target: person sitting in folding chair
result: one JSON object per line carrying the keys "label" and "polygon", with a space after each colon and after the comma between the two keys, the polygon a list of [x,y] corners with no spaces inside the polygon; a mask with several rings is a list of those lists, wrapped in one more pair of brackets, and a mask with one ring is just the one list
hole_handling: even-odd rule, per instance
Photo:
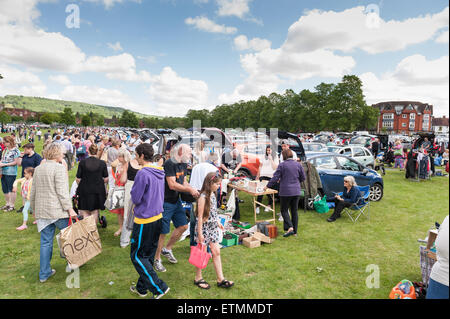
{"label": "person sitting in folding chair", "polygon": [[349,208],[353,206],[353,204],[357,203],[360,198],[360,192],[355,181],[354,177],[350,176],[346,176],[344,179],[344,191],[341,198],[337,193],[334,200],[335,204],[335,208],[332,216],[327,219],[328,222],[332,222],[336,221],[336,219],[341,217],[341,213],[345,208]]}

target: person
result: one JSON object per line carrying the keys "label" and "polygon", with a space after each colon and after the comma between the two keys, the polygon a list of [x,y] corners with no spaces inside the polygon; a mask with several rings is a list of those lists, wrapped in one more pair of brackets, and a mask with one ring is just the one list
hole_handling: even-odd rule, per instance
{"label": "person", "polygon": [[[293,151],[289,149],[285,149],[282,153],[284,161],[278,167],[265,189],[275,187],[275,184],[279,182],[279,193],[281,205],[281,214],[283,218],[284,228],[286,232],[282,237],[288,237],[292,235],[297,236],[298,228],[298,207],[301,190],[301,184],[306,178],[302,165],[300,163],[293,159]],[[288,209],[290,208],[291,217],[289,214]]]}
{"label": "person", "polygon": [[[142,168],[137,160],[136,152],[135,152],[135,157],[130,160],[126,165],[126,169],[124,169],[123,178],[126,181],[125,186],[124,209],[124,220],[127,220],[128,214],[130,208],[133,204],[131,200],[131,190],[133,186],[136,174]],[[123,248],[127,247],[129,245],[131,232],[125,227],[124,229],[122,226],[122,231],[120,239],[120,247]]]}
{"label": "person", "polygon": [[152,293],[154,298],[158,299],[168,293],[170,289],[166,283],[160,279],[154,269],[154,258],[158,245],[158,241],[162,227],[162,217],[165,188],[165,174],[163,168],[150,165],[154,154],[153,148],[149,143],[144,143],[136,146],[136,160],[142,168],[137,173],[135,177],[133,186],[130,193],[132,202],[135,206],[133,210],[134,214],[134,220],[131,238],[130,258],[139,276],[137,284],[130,287],[130,291],[141,297],[146,297],[149,291]]}
{"label": "person", "polygon": [[403,169],[404,165],[403,150],[403,148],[400,140],[396,140],[394,147],[393,146],[394,151],[395,161],[394,168],[398,168]]}
{"label": "person", "polygon": [[71,170],[72,168],[72,164],[74,151],[73,150],[74,147],[70,140],[69,141],[70,136],[67,132],[65,135],[64,133],[64,138],[61,143],[64,148],[65,153],[65,160],[67,164],[68,170]]}
{"label": "person", "polygon": [[53,241],[55,233],[55,228],[62,229],[67,227],[69,222],[69,217],[74,219],[77,215],[73,209],[69,192],[68,175],[66,168],[62,165],[63,159],[63,153],[61,147],[56,143],[51,143],[44,151],[44,157],[45,161],[35,169],[33,180],[33,186],[31,189],[30,206],[35,215],[37,223],[37,229],[40,234],[40,264],[39,279],[41,283],[46,282],[49,278],[55,274],[56,270],[51,268],[52,250],[53,252]]}
{"label": "person", "polygon": [[194,148],[194,163],[197,164],[202,163],[207,161],[208,159],[209,154],[208,153],[205,149],[205,141],[203,140],[201,140],[197,142]]}
{"label": "person", "polygon": [[449,160],[449,149],[445,149],[445,150],[442,156],[443,166],[446,166]]}
{"label": "person", "polygon": [[134,133],[132,133],[130,138],[127,143],[127,149],[128,149],[130,153],[134,153],[135,149],[141,142],[140,138],[139,138],[138,134]]}
{"label": "person", "polygon": [[[286,150],[290,149],[289,141],[287,140],[282,140],[281,143],[282,153],[285,149]],[[298,160],[298,156],[297,156],[296,152],[295,152],[291,150],[293,155],[292,159],[296,161]],[[281,164],[284,160],[282,154],[280,154],[279,164],[280,162]]]}
{"label": "person", "polygon": [[[256,180],[263,181],[270,181],[279,164],[279,160],[275,153],[273,153],[270,145],[267,144],[265,154],[260,163],[259,169],[257,175]],[[273,202],[272,201],[272,196],[267,195],[269,202],[268,206],[272,206]],[[258,196],[256,200],[262,204],[263,196]],[[260,208],[259,205],[256,209],[256,214],[260,214]],[[264,212],[270,211],[267,207]]]}
{"label": "person", "polygon": [[[180,193],[188,193],[197,199],[200,192],[190,186],[186,178],[187,174],[187,164],[191,158],[191,148],[186,144],[180,144],[173,148],[170,158],[164,163],[165,179],[165,189],[163,209],[163,217],[161,234],[159,240],[158,248],[155,255],[155,269],[161,272],[165,272],[166,270],[161,261],[161,254],[167,258],[169,262],[175,264],[178,260],[173,256],[172,248],[184,232],[188,229],[186,214],[181,202]],[[170,231],[170,222],[172,221],[175,228],[166,246],[165,244],[165,237]]]}
{"label": "person", "polygon": [[110,190],[114,185],[114,179],[112,175],[112,163],[116,161],[118,157],[120,145],[121,145],[121,141],[115,138],[112,142],[111,146],[107,150],[107,164],[109,180],[109,186]]}
{"label": "person", "polygon": [[[118,157],[117,159],[118,163],[114,170],[113,169],[112,175],[114,179],[114,187],[124,187],[126,183],[127,176],[126,171],[128,163],[131,159],[130,153],[126,150],[120,149],[118,152]],[[109,212],[117,214],[118,218],[119,229],[114,233],[115,238],[116,237],[120,236],[122,231],[124,219],[124,207],[120,208],[114,209]]]}
{"label": "person", "polygon": [[104,157],[104,153],[107,154],[108,147],[110,146],[109,139],[110,138],[106,135],[105,135],[101,138],[101,142],[98,145],[98,158],[103,160],[105,157],[107,161],[107,157],[108,156]]}
{"label": "person", "polygon": [[[242,158],[239,151],[237,149],[233,149],[223,153],[221,163],[221,167],[222,171],[231,174],[236,174],[242,166]],[[235,198],[235,211],[233,217],[233,221],[239,222],[240,218],[240,208],[239,206],[240,200],[237,195]]]}
{"label": "person", "polygon": [[45,141],[48,140],[49,137],[51,137],[51,132],[49,129],[44,135],[44,139]]}
{"label": "person", "polygon": [[38,141],[41,141],[42,132],[39,128],[36,134],[38,138]]}
{"label": "person", "polygon": [[426,299],[449,299],[449,216],[447,215],[442,223],[439,228],[438,234],[435,241],[436,250],[436,254],[437,260],[433,266],[431,271],[426,297]]}
{"label": "person", "polygon": [[76,182],[78,185],[76,193],[78,197],[78,213],[83,217],[94,216],[97,224],[99,220],[99,211],[105,209],[106,193],[106,185],[108,182],[108,173],[106,163],[98,159],[96,156],[98,149],[96,145],[92,144],[88,150],[88,157],[80,162],[76,174]]}
{"label": "person", "polygon": [[379,140],[378,138],[374,138],[376,139],[372,142],[371,147],[372,153],[374,157],[375,158],[376,158],[379,152],[380,144],[379,145]]}
{"label": "person", "polygon": [[25,173],[24,172],[25,177],[16,180],[13,185],[13,192],[16,193],[17,191],[17,185],[21,183],[21,194],[23,202],[23,207],[22,211],[23,217],[23,221],[22,225],[16,228],[16,230],[21,231],[27,229],[28,213],[30,206],[30,199],[33,177],[34,171],[34,167],[28,167],[24,169]]}
{"label": "person", "polygon": [[[200,192],[203,186],[204,180],[209,173],[221,172],[217,166],[218,156],[216,153],[210,153],[210,154],[206,162],[201,163],[194,166],[192,170],[190,179],[189,183],[192,187]],[[195,232],[196,218],[194,209],[191,209],[190,214],[190,227],[189,231],[190,239],[190,246],[196,246],[194,238]]]}
{"label": "person", "polygon": [[2,154],[0,165],[1,171],[1,179],[2,189],[5,196],[6,205],[0,208],[6,212],[10,212],[14,210],[15,202],[16,198],[16,194],[12,192],[14,182],[16,178],[17,174],[17,169],[20,162],[20,152],[16,146],[14,138],[10,136],[6,136],[4,139],[5,149]]}
{"label": "person", "polygon": [[11,135],[14,139],[15,143],[19,148],[21,147],[22,139],[19,133],[17,136],[13,133]]}
{"label": "person", "polygon": [[19,165],[22,166],[22,172],[21,177],[23,178],[24,177],[24,173],[26,168],[29,167],[35,168],[41,164],[42,158],[39,154],[35,152],[35,146],[33,143],[29,143],[25,145],[24,146],[24,152],[20,154],[20,156]]}
{"label": "person", "polygon": [[342,197],[336,194],[334,199],[335,205],[334,211],[332,215],[326,220],[329,222],[333,222],[337,219],[341,217],[341,213],[343,209],[347,207],[351,207],[355,203],[357,203],[359,196],[359,191],[354,177],[350,176],[346,176],[344,179],[344,189]]}
{"label": "person", "polygon": [[[211,172],[205,177],[198,201],[195,215],[197,219],[195,235],[195,240],[198,244],[208,246],[211,250],[213,263],[217,278],[217,286],[223,288],[229,288],[234,286],[234,282],[225,279],[223,274],[221,257],[220,252],[220,234],[219,232],[225,229],[219,221],[217,207],[216,193],[220,186],[222,178],[220,176],[219,172]],[[210,286],[203,278],[201,269],[196,267],[194,283],[197,286],[202,289],[209,289]]]}

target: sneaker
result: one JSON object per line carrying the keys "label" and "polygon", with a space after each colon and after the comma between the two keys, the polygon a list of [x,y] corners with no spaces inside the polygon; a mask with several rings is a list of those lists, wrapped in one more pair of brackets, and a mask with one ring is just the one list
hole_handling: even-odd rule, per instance
{"label": "sneaker", "polygon": [[161,298],[169,292],[170,288],[169,286],[162,294],[155,295],[154,294],[153,299],[159,299]]}
{"label": "sneaker", "polygon": [[15,211],[18,213],[22,213],[22,211],[24,207],[23,205],[22,207]]}
{"label": "sneaker", "polygon": [[147,293],[143,294],[142,294],[137,290],[136,286],[132,286],[134,285],[130,286],[130,291],[135,294],[136,294],[142,298],[146,297],[147,295]]}
{"label": "sneaker", "polygon": [[163,265],[161,261],[162,260],[155,260],[154,263],[154,267],[155,271],[162,272],[166,272],[166,268]]}
{"label": "sneaker", "polygon": [[172,250],[169,250],[165,248],[163,248],[161,252],[161,254],[167,258],[169,262],[175,264],[177,263],[177,259],[174,256]]}
{"label": "sneaker", "polygon": [[260,209],[258,206],[256,209],[256,214],[259,214],[260,213]]}
{"label": "sneaker", "polygon": [[52,271],[49,277],[45,279],[40,279],[40,282],[43,283],[47,281],[48,279],[54,275],[55,275],[56,271],[55,269],[52,269]]}
{"label": "sneaker", "polygon": [[190,229],[188,228],[181,236],[179,240],[179,242],[183,241],[184,240],[188,237],[190,237]]}
{"label": "sneaker", "polygon": [[1,207],[0,210],[5,210],[10,206],[7,205],[5,205]]}
{"label": "sneaker", "polygon": [[283,221],[284,220],[280,212],[278,215],[279,216],[278,221]]}

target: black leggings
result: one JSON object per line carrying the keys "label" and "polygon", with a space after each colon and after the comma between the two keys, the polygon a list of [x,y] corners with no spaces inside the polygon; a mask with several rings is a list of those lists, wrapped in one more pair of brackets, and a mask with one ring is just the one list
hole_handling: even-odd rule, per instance
{"label": "black leggings", "polygon": [[[297,234],[298,224],[298,208],[299,200],[300,196],[280,196],[281,212],[284,222],[284,230],[286,231],[290,228],[294,228],[294,233]],[[289,214],[289,208],[290,209],[291,217]]]}
{"label": "black leggings", "polygon": [[[272,179],[270,177],[262,176],[261,176],[259,180],[262,181],[266,180],[269,181]],[[273,202],[272,197],[272,195],[267,195],[268,199],[269,199],[269,203],[268,206],[272,206]],[[262,203],[263,197],[264,196],[258,196],[257,199],[258,202]]]}
{"label": "black leggings", "polygon": [[332,217],[336,218],[340,217],[342,210],[347,207],[351,207],[353,204],[349,202],[347,202],[340,200],[334,199],[335,207],[334,212],[332,215]]}

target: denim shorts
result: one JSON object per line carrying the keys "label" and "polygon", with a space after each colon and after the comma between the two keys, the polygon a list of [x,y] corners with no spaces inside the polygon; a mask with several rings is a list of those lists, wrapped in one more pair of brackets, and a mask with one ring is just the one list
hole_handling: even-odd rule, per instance
{"label": "denim shorts", "polygon": [[164,202],[163,207],[162,229],[161,232],[163,234],[168,234],[170,231],[170,222],[173,222],[175,228],[187,225],[188,223],[185,211],[183,207],[180,198],[175,204]]}
{"label": "denim shorts", "polygon": [[16,175],[2,175],[1,179],[2,189],[3,193],[6,194],[11,193],[13,189],[13,185],[16,179]]}

